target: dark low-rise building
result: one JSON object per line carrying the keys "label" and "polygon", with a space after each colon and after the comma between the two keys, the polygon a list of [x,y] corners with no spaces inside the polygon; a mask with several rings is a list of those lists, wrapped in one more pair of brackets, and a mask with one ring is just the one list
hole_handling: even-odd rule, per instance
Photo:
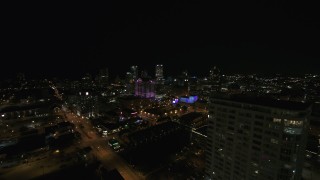
{"label": "dark low-rise building", "polygon": [[206,122],[207,119],[204,114],[197,112],[193,112],[183,115],[179,118],[179,122],[189,127],[194,128],[200,127],[206,124],[207,120]]}

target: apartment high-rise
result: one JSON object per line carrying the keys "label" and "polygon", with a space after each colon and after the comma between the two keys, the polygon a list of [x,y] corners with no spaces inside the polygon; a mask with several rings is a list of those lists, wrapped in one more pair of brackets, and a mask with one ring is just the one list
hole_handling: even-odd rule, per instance
{"label": "apartment high-rise", "polygon": [[309,117],[311,110],[310,105],[303,103],[280,101],[261,98],[252,98],[237,96],[225,98],[219,97],[211,98],[209,110],[209,124],[207,133],[206,164],[206,179],[229,180],[227,179],[248,180],[301,180],[302,168],[305,154],[306,138],[307,129],[309,124]]}

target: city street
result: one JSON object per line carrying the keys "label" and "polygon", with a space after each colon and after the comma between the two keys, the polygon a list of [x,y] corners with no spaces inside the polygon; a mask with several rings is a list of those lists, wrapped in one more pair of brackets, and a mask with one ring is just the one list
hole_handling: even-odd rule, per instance
{"label": "city street", "polygon": [[142,174],[134,169],[115,152],[108,146],[107,147],[107,142],[106,138],[103,138],[96,134],[96,132],[91,124],[87,119],[83,118],[77,116],[72,113],[66,113],[66,117],[68,121],[73,122],[76,126],[77,130],[81,133],[82,140],[79,144],[83,147],[91,146],[93,153],[106,169],[110,170],[117,169],[124,179],[132,180],[136,180],[145,179]]}

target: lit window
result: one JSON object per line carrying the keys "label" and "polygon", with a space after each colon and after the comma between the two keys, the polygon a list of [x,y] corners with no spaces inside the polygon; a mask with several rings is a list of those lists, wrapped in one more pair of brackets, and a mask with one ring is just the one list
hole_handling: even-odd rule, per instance
{"label": "lit window", "polygon": [[281,119],[277,118],[273,118],[273,122],[276,123],[281,123]]}
{"label": "lit window", "polygon": [[299,127],[303,126],[303,121],[294,120],[290,120],[284,119],[284,122],[285,126],[294,126]]}

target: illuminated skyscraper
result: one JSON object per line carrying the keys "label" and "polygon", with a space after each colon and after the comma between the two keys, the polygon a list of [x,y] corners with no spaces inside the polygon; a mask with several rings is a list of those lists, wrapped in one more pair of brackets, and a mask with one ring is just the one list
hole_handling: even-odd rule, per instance
{"label": "illuminated skyscraper", "polygon": [[238,96],[230,98],[212,98],[209,109],[207,137],[206,160],[206,179],[219,180],[231,179],[244,180],[258,180],[262,179],[275,180],[301,180],[302,170],[305,154],[306,138],[311,108],[308,104],[274,100],[245,98]]}
{"label": "illuminated skyscraper", "polygon": [[138,76],[138,66],[131,66],[131,68],[130,68],[133,80],[137,80]]}
{"label": "illuminated skyscraper", "polygon": [[214,91],[218,91],[218,93],[221,89],[221,76],[220,71],[215,65],[210,71],[209,77],[209,81],[211,86],[211,90]]}
{"label": "illuminated skyscraper", "polygon": [[135,87],[135,96],[137,96],[145,98],[154,98],[155,96],[155,82],[152,80],[145,78],[138,78],[140,79],[136,80]]}
{"label": "illuminated skyscraper", "polygon": [[155,69],[155,73],[156,83],[159,84],[164,84],[163,68],[163,67],[162,63],[161,65],[156,65]]}
{"label": "illuminated skyscraper", "polygon": [[155,75],[156,79],[163,79],[163,65],[156,65],[155,71]]}

